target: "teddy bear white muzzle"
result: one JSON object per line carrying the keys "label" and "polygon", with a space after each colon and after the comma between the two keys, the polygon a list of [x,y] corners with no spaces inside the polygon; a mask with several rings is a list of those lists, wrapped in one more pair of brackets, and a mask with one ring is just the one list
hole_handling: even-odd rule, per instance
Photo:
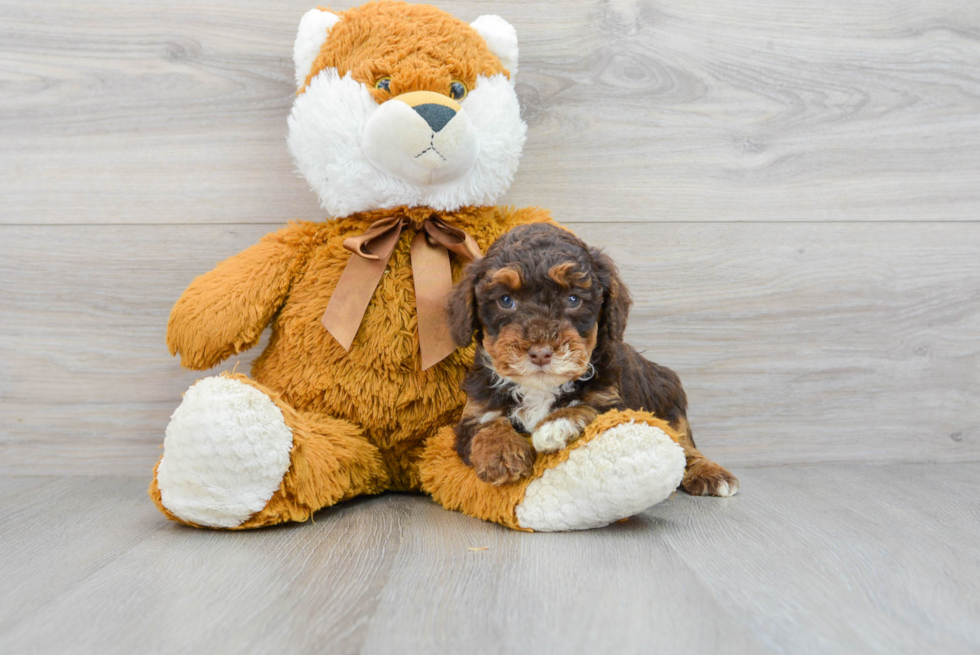
{"label": "teddy bear white muzzle", "polygon": [[447,182],[465,175],[473,166],[479,154],[479,145],[474,127],[463,108],[445,96],[432,92],[421,91],[402,94],[382,104],[371,116],[365,126],[362,145],[369,160],[379,169],[413,183],[423,185]]}

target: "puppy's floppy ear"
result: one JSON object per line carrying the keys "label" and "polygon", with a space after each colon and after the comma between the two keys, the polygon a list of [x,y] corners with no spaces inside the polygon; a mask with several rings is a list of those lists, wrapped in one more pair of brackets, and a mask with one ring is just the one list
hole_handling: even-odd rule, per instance
{"label": "puppy's floppy ear", "polygon": [[603,303],[599,319],[599,336],[610,342],[620,342],[623,338],[632,301],[629,291],[620,276],[617,267],[609,256],[596,248],[590,248],[589,251],[596,265],[596,272],[603,289]]}
{"label": "puppy's floppy ear", "polygon": [[480,328],[477,313],[476,286],[483,273],[483,260],[472,261],[467,265],[459,282],[453,287],[447,302],[447,313],[452,337],[458,347],[464,347],[470,345],[474,332]]}

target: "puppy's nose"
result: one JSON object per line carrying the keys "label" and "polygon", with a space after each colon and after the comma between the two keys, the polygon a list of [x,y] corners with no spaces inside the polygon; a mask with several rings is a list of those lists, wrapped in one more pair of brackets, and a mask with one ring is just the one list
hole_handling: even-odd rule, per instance
{"label": "puppy's nose", "polygon": [[456,115],[456,111],[452,108],[441,104],[429,103],[414,106],[415,111],[424,119],[433,131],[437,133]]}
{"label": "puppy's nose", "polygon": [[543,345],[535,345],[528,349],[528,354],[533,364],[540,366],[547,365],[551,360],[553,355],[553,351],[551,347]]}

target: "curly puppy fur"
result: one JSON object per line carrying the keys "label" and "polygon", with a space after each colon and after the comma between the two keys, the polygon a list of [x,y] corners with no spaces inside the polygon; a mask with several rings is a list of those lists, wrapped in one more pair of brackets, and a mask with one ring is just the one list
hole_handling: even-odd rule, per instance
{"label": "curly puppy fur", "polygon": [[[575,439],[599,414],[614,409],[647,410],[666,420],[678,433],[688,461],[682,488],[694,495],[733,495],[739,487],[736,478],[723,467],[705,458],[696,448],[686,416],[687,398],[676,373],[649,361],[622,341],[632,299],[612,260],[596,248],[591,248],[568,232],[547,223],[517,227],[499,238],[488,250],[485,258],[468,266],[462,279],[453,290],[448,309],[454,337],[460,345],[469,345],[475,331],[477,348],[473,366],[462,384],[468,399],[456,431],[456,452],[486,483],[503,484],[529,474],[536,453],[559,450]],[[521,434],[531,434],[532,448]]]}

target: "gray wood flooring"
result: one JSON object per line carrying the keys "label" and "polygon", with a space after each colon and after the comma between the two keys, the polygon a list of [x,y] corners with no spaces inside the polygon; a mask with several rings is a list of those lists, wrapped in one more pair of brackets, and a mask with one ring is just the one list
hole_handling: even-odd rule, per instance
{"label": "gray wood flooring", "polygon": [[191,530],[165,521],[143,494],[146,478],[0,478],[0,653],[780,653],[976,653],[980,648],[980,507],[975,484],[980,464],[834,465],[737,469],[745,492],[731,499],[705,499],[679,494],[627,522],[589,533],[524,535],[446,511],[421,496],[390,495],[351,502],[319,513],[313,523],[242,533]]}
{"label": "gray wood flooring", "polygon": [[[168,417],[197,373],[180,370],[163,345],[168,310],[189,281],[290,219],[323,220],[313,195],[294,171],[285,146],[286,116],[294,96],[290,57],[296,24],[313,0],[0,1],[0,477],[0,654],[43,653],[861,653],[980,653],[980,107],[980,4],[974,0],[545,0],[448,0],[436,3],[465,20],[497,12],[516,26],[522,51],[517,87],[530,133],[521,168],[504,204],[542,206],[617,259],[636,299],[628,339],[684,379],[699,446],[740,475],[743,493],[728,501],[677,496],[628,522],[580,535],[522,535],[446,512],[424,498],[394,495],[359,500],[319,514],[315,523],[244,534],[187,530],[162,520],[144,494]],[[247,366],[259,349],[227,363]]]}

